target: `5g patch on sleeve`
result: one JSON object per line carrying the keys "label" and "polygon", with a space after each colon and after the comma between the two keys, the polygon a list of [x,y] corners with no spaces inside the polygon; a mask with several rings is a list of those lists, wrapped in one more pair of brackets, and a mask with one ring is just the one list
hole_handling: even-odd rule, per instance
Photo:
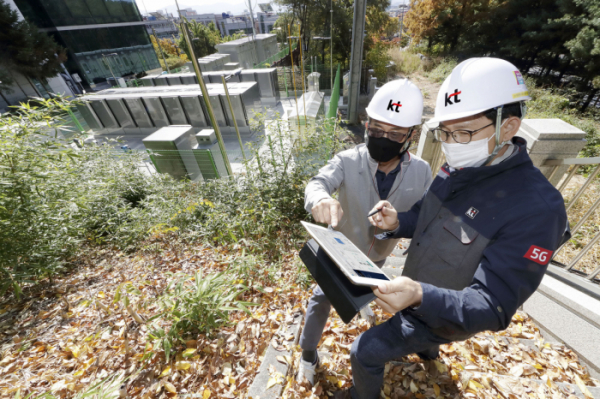
{"label": "5g patch on sleeve", "polygon": [[553,251],[548,250],[534,245],[532,245],[524,256],[524,257],[533,261],[541,265],[547,264],[551,258]]}

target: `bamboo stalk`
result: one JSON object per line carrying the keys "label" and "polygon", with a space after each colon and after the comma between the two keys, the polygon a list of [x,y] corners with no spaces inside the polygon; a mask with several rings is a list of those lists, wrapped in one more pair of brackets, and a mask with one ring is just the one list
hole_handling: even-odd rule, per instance
{"label": "bamboo stalk", "polygon": [[291,43],[291,29],[289,24],[288,26],[288,37],[290,48],[290,55],[292,67],[292,74],[294,90],[294,95],[295,97],[297,116],[299,133],[301,133],[301,128],[299,115],[298,106],[298,102],[296,90],[296,85],[294,69],[293,57],[293,53]]}

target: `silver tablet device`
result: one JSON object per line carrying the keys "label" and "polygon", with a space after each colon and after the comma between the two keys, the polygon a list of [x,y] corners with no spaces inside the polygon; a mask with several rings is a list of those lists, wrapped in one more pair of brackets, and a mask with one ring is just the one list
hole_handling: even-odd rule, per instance
{"label": "silver tablet device", "polygon": [[301,221],[302,224],[319,245],[328,255],[353,284],[365,286],[377,286],[384,281],[391,281],[388,277],[342,233],[313,224]]}

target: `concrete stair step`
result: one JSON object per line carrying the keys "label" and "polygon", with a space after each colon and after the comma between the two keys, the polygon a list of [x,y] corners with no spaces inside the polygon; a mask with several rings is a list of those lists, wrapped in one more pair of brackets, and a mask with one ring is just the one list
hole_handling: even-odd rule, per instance
{"label": "concrete stair step", "polygon": [[600,380],[600,346],[598,342],[600,335],[600,301],[550,276],[546,275],[538,291],[534,293],[524,305],[523,310],[528,313],[539,327],[545,330],[559,342],[563,343],[577,354],[581,362],[587,366],[591,376]]}

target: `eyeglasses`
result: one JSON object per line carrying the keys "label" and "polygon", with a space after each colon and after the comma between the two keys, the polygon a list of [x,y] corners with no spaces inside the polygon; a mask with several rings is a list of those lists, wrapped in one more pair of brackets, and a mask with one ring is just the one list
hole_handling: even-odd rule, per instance
{"label": "eyeglasses", "polygon": [[439,127],[431,130],[434,134],[437,140],[444,142],[448,141],[450,135],[456,143],[463,144],[468,144],[472,140],[472,136],[477,133],[486,128],[493,125],[493,123],[489,124],[476,130],[465,130],[461,129],[450,132],[448,132]]}
{"label": "eyeglasses", "polygon": [[369,137],[380,138],[386,135],[389,140],[401,143],[405,142],[406,138],[412,133],[412,129],[408,129],[407,132],[390,131],[386,131],[379,129],[369,127],[367,130]]}

